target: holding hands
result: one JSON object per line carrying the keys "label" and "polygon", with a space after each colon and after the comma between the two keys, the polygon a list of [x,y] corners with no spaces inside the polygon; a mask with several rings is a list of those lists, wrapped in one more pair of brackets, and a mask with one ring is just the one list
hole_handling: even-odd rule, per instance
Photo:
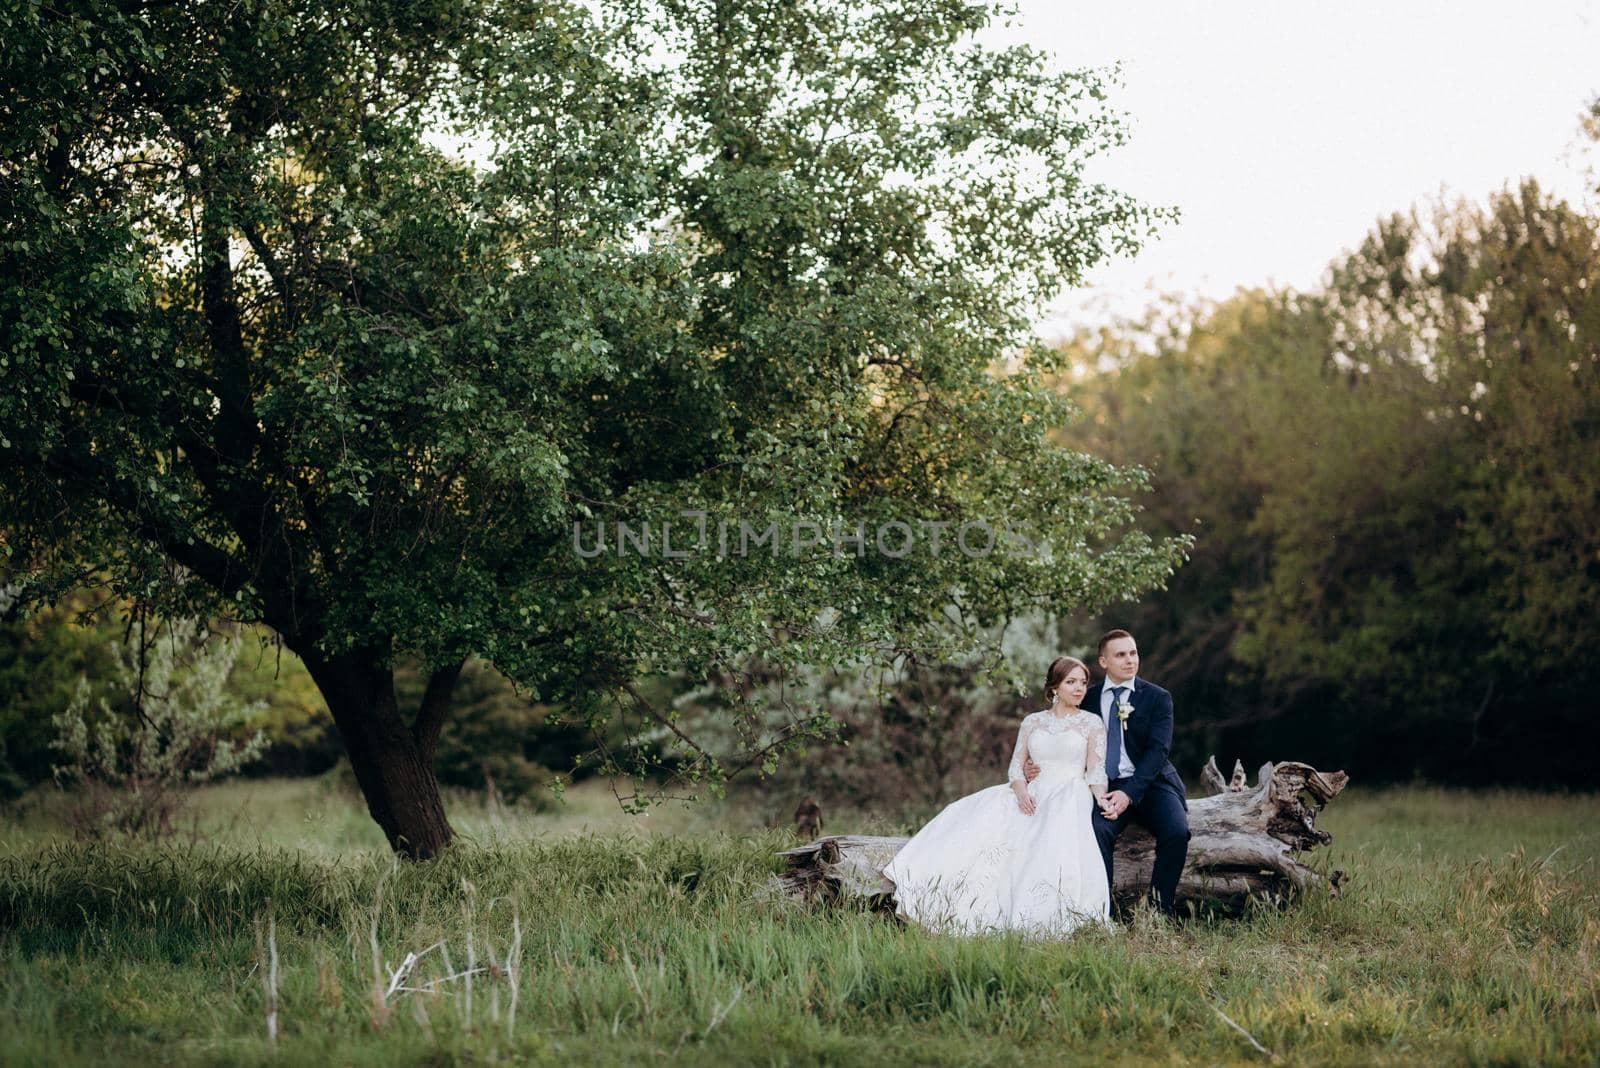
{"label": "holding hands", "polygon": [[1122,790],[1114,790],[1102,795],[1099,799],[1102,815],[1109,820],[1113,820],[1119,817],[1131,804],[1130,798]]}

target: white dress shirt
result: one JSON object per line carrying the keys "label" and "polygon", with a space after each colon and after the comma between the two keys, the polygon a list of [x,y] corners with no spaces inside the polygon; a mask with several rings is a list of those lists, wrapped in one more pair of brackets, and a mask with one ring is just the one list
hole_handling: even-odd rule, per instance
{"label": "white dress shirt", "polygon": [[[1124,688],[1124,698],[1131,701],[1136,676],[1120,683],[1113,683],[1109,678],[1103,679],[1100,714],[1107,730],[1108,746],[1110,737],[1110,723],[1114,715],[1112,690],[1117,687]],[[1126,732],[1124,724],[1122,731],[1122,743],[1119,756],[1119,777],[1126,778],[1131,777],[1135,772],[1135,767],[1130,757],[1126,743]]]}

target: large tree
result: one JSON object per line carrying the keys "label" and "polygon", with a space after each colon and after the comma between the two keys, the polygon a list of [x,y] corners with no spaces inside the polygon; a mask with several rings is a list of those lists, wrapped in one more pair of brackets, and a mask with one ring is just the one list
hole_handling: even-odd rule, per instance
{"label": "large tree", "polygon": [[[1068,409],[1015,355],[1041,302],[1114,250],[1134,247],[1158,215],[1083,178],[1085,160],[1122,136],[1095,72],[1056,73],[1035,50],[980,45],[991,8],[948,0],[529,3],[522,0],[237,0],[173,4],[4,2],[0,110],[0,503],[7,568],[29,597],[49,597],[90,573],[154,611],[223,613],[269,625],[302,657],[327,700],[372,814],[399,851],[426,858],[451,839],[431,763],[463,660],[480,656],[546,699],[598,716],[618,694],[663,720],[634,681],[664,671],[705,675],[761,649],[768,663],[831,663],[902,648],[957,649],[1018,610],[1095,603],[1163,580],[1183,546],[1122,533],[1138,476],[1049,442]],[[1023,523],[1045,554],[954,551],[961,522]],[[653,552],[577,552],[599,521],[656,522]],[[779,526],[782,551],[715,552],[719,518]],[[666,556],[658,524],[671,518],[683,553],[688,509],[708,512],[711,550]],[[873,522],[933,523],[905,556],[875,551]],[[393,664],[419,657],[430,673],[417,709],[397,706]],[[848,539],[795,552],[790,531],[825,532],[839,516]]]}

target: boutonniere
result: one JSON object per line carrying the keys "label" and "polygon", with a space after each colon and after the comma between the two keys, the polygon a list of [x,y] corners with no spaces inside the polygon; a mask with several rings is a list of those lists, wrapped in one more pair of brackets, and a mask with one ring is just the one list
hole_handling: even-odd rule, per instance
{"label": "boutonniere", "polygon": [[1126,726],[1127,721],[1134,709],[1127,696],[1123,696],[1120,700],[1116,708],[1116,713],[1122,725]]}

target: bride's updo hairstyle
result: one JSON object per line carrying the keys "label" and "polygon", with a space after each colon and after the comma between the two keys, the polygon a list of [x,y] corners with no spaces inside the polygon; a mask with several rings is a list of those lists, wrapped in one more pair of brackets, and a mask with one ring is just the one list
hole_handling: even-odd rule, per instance
{"label": "bride's updo hairstyle", "polygon": [[1048,668],[1044,693],[1046,701],[1053,702],[1056,689],[1074,669],[1082,669],[1086,682],[1093,681],[1086,663],[1077,658],[1063,655],[1055,659]]}

